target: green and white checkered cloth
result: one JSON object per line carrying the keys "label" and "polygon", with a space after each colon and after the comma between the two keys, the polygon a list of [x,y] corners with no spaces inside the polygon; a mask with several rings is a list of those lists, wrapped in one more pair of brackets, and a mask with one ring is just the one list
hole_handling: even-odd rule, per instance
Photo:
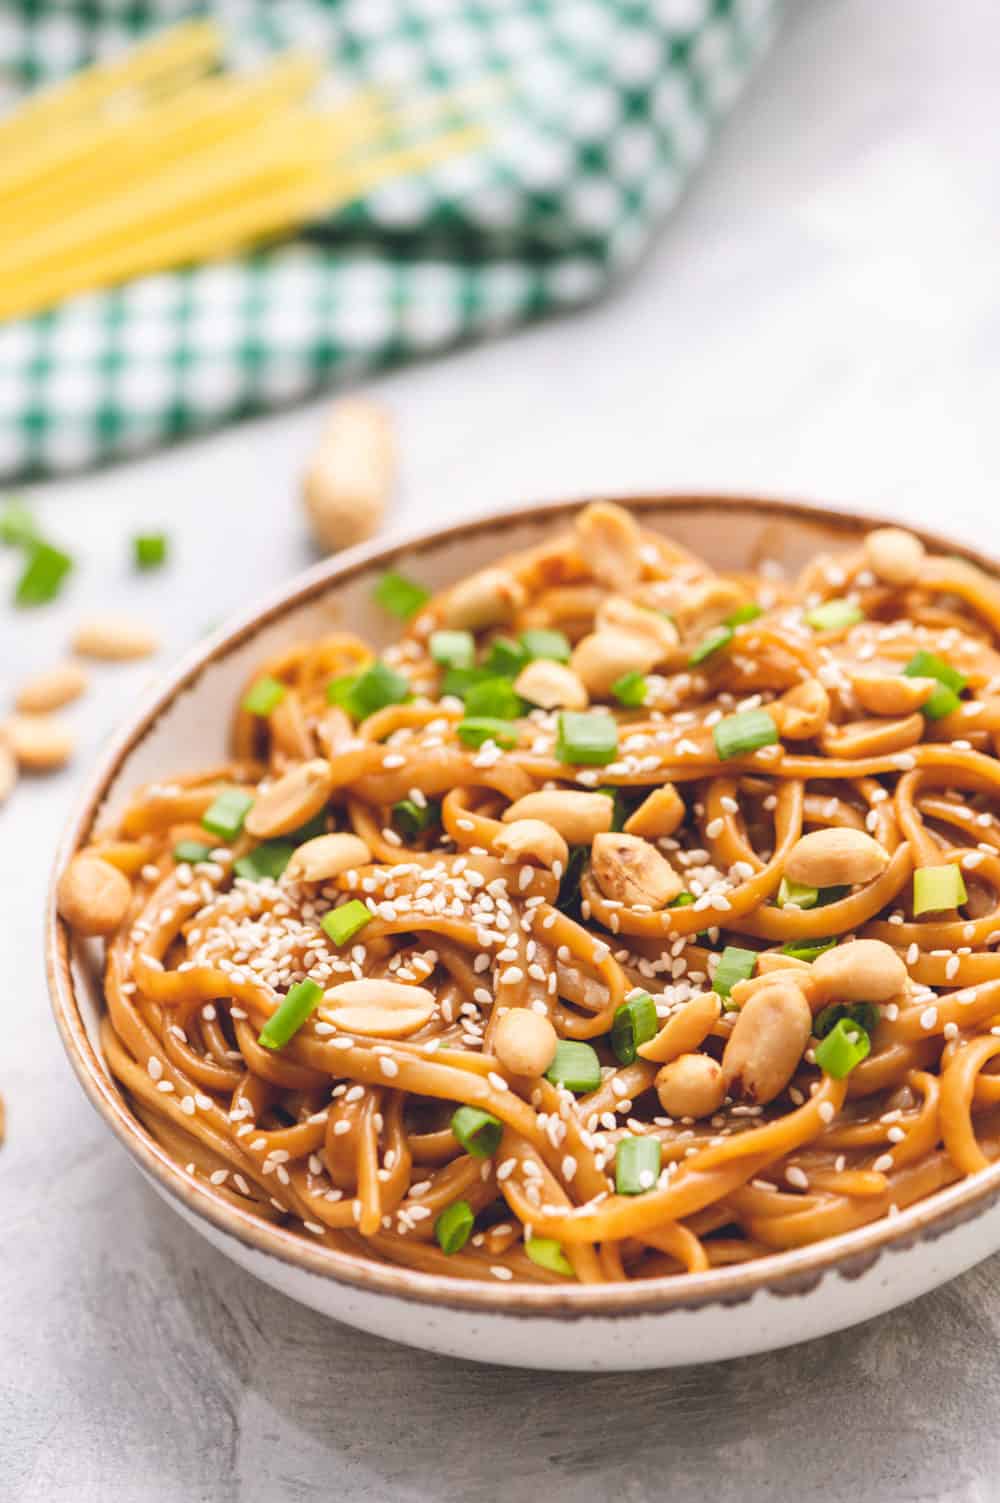
{"label": "green and white checkered cloth", "polygon": [[386,85],[400,95],[461,87],[497,76],[507,81],[484,148],[415,177],[386,184],[318,229],[270,251],[134,281],[111,292],[80,296],[41,316],[0,325],[0,480],[24,479],[83,468],[294,401],[331,384],[591,300],[638,259],[705,151],[715,124],[728,109],[774,30],[780,0],[316,0],[218,0],[209,6],[185,0],[2,0],[0,7],[0,112],[27,92],[184,17],[210,9],[224,25],[234,66],[242,67],[294,43],[327,57],[338,80]]}

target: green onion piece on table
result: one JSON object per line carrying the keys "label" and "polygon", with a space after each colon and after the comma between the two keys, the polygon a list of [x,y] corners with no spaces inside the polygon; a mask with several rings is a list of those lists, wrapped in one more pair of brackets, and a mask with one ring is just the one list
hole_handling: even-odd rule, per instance
{"label": "green onion piece on table", "polygon": [[297,1033],[315,1009],[323,995],[323,988],[309,977],[291,988],[275,1013],[267,1020],[258,1037],[258,1043],[271,1050],[281,1049]]}
{"label": "green onion piece on table", "polygon": [[73,567],[73,561],[69,555],[53,545],[41,540],[34,540],[27,545],[27,559],[15,589],[15,603],[19,606],[30,606],[48,603],[59,594],[64,580]]}
{"label": "green onion piece on table", "polygon": [[134,535],[132,540],[133,556],[136,567],[142,570],[151,570],[161,567],[167,560],[168,544],[166,534],[159,532]]}
{"label": "green onion piece on table", "polygon": [[0,512],[0,545],[25,547],[38,540],[39,532],[33,512],[22,502],[11,499]]}

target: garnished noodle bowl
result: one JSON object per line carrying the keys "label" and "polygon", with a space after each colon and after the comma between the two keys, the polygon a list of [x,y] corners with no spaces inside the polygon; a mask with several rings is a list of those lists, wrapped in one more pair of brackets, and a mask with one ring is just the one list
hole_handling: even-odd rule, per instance
{"label": "garnished noodle bowl", "polygon": [[72,928],[107,938],[103,1051],[143,1124],[177,1162],[221,1198],[343,1252],[464,1279],[603,1282],[681,1275],[813,1243],[887,1216],[986,1166],[1000,1154],[1000,959],[1000,827],[995,816],[1000,726],[1000,589],[968,563],[927,554],[912,535],[882,528],[853,555],[815,559],[795,583],[715,572],[617,507],[600,503],[580,513],[573,529],[428,598],[415,582],[387,575],[377,598],[405,624],[383,658],[346,633],[301,643],[260,664],[234,713],[231,763],[142,789],[62,874],[59,909]]}

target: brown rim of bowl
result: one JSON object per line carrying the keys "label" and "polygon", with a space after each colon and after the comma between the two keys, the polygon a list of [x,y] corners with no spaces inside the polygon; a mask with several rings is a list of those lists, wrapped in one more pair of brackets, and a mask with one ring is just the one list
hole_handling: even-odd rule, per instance
{"label": "brown rim of bowl", "polygon": [[[772,1254],[758,1262],[621,1285],[548,1285],[476,1283],[366,1260],[303,1241],[301,1234],[263,1222],[218,1196],[211,1186],[194,1182],[147,1132],[129,1108],[89,1040],[76,999],[68,931],[56,912],[55,884],[65,864],[84,841],[125,758],[179,694],[193,685],[208,665],[220,660],[286,611],[377,565],[388,565],[432,547],[543,518],[562,519],[586,503],[586,498],[533,504],[505,510],[450,527],[423,529],[360,546],[315,566],[192,650],[143,702],[137,715],[113,740],[89,780],[59,844],[47,899],[45,948],[48,980],[54,1015],[67,1054],[86,1095],[138,1165],[173,1198],[249,1248],[348,1287],[456,1310],[571,1319],[587,1315],[638,1315],[742,1302],[759,1291],[788,1296],[807,1292],[832,1270],[848,1278],[860,1275],[885,1252],[932,1239],[983,1213],[1000,1195],[1000,1162],[888,1218],[800,1249]],[[683,512],[706,506],[753,513],[777,521],[793,516],[849,538],[873,526],[898,525],[898,519],[757,496],[668,493],[618,497],[630,509]],[[941,535],[914,529],[933,550],[954,554],[998,576],[1000,563]]]}

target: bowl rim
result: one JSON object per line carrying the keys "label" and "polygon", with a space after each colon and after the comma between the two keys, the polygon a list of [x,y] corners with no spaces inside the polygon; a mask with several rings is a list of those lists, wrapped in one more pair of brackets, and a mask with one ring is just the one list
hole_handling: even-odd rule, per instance
{"label": "bowl rim", "polygon": [[[305,1241],[300,1233],[264,1222],[221,1197],[209,1184],[192,1180],[135,1118],[87,1034],[76,992],[70,933],[56,909],[56,884],[67,862],[88,836],[101,806],[131,753],[181,694],[192,688],[209,666],[220,661],[285,614],[359,575],[473,537],[545,520],[561,521],[595,498],[579,496],[498,509],[455,524],[413,529],[353,547],[300,573],[188,651],[148,693],[110,741],[85,783],[58,845],[46,899],[45,958],[51,1004],[63,1046],[87,1098],[140,1168],[172,1199],[252,1251],[356,1291],[393,1296],[411,1303],[461,1311],[569,1320],[587,1316],[635,1316],[742,1303],[761,1291],[776,1295],[806,1295],[831,1271],[851,1280],[866,1272],[884,1254],[935,1239],[986,1212],[1000,1198],[1000,1162],[965,1178],[896,1214],[803,1248],[777,1252],[755,1262],[622,1284],[550,1285],[469,1281],[376,1262]],[[702,508],[750,512],[775,522],[795,518],[853,538],[873,527],[900,525],[899,520],[839,506],[834,508],[772,496],[703,492],[653,492],[610,497],[631,510],[681,513]],[[998,577],[1000,561],[950,537],[919,527],[911,529],[931,548],[956,555]]]}

